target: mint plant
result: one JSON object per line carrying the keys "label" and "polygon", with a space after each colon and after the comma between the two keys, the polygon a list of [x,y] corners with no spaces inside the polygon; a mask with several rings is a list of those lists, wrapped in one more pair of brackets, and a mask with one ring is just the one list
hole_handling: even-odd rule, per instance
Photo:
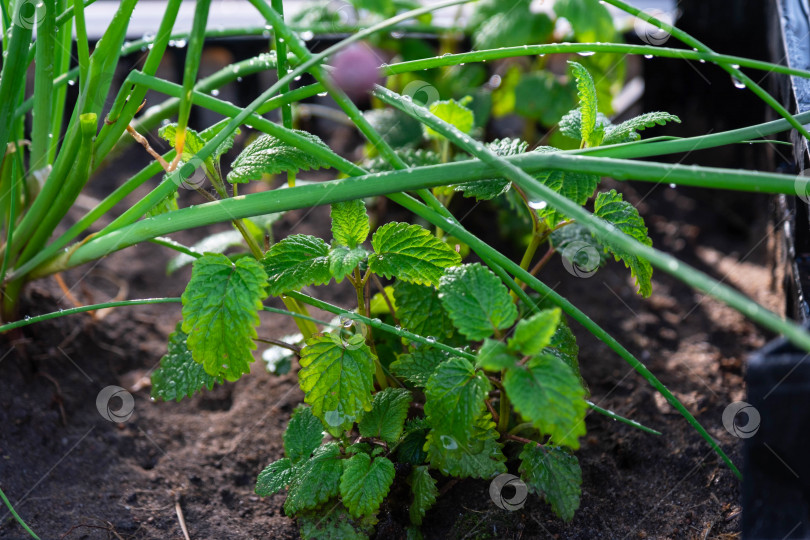
{"label": "mint plant", "polygon": [[[810,72],[716,53],[685,32],[648,16],[644,18],[689,46],[686,50],[618,43],[608,10],[594,0],[557,0],[554,16],[570,21],[576,43],[551,43],[555,21],[521,1],[507,11],[502,2],[484,1],[468,25],[478,50],[424,51],[378,69],[388,84],[372,88],[376,109],[362,113],[324,63],[355,42],[429,26],[431,11],[467,2],[449,0],[421,8],[410,2],[352,2],[372,19],[335,45],[314,55],[302,39],[320,24],[332,32],[346,21],[322,7],[287,23],[281,1],[250,0],[267,25],[248,30],[209,29],[210,0],[197,1],[191,32],[172,33],[181,2],[170,0],[156,34],[130,43],[124,37],[137,0],[123,1],[91,54],[81,4],[46,0],[37,6],[33,25],[26,1],[2,2],[3,63],[0,75],[0,225],[1,332],[82,311],[148,303],[182,303],[182,317],[152,378],[152,397],[175,401],[249,373],[257,345],[260,310],[295,318],[302,339],[273,342],[299,356],[298,380],[306,402],[294,411],[284,437],[284,455],[258,475],[256,492],[266,496],[286,489],[285,513],[298,519],[304,537],[364,537],[372,534],[381,507],[395,485],[407,486],[413,535],[436,501],[445,477],[488,479],[509,469],[518,472],[529,491],[544,498],[559,517],[570,521],[579,504],[581,472],[575,455],[589,409],[650,432],[656,432],[591,404],[580,372],[574,322],[603,342],[666,398],[737,475],[739,471],[707,431],[645,365],[577,307],[536,277],[557,252],[574,275],[590,275],[611,257],[627,266],[641,296],[651,295],[653,270],[668,272],[810,351],[810,334],[735,291],[653,247],[640,213],[615,190],[597,192],[601,176],[792,195],[807,186],[788,175],[632,160],[738,143],[793,128],[807,138],[810,112],[793,117],[740,68],[808,77]],[[768,103],[784,119],[733,131],[686,138],[641,140],[640,130],[680,119],[659,111],[613,125],[607,101],[623,66],[607,66],[610,55],[650,55],[716,63]],[[180,253],[171,270],[193,261],[191,279],[182,297],[118,301],[22,318],[19,301],[25,285],[148,240]],[[519,263],[469,232],[447,207],[457,195],[499,203],[528,216],[532,229]],[[327,92],[367,141],[367,159],[354,163],[336,153],[314,134],[293,129],[292,104]],[[100,164],[117,159],[116,150],[135,141],[154,159],[73,223],[63,223],[78,196]],[[273,49],[198,80],[199,61],[205,38],[225,35],[265,36]],[[332,238],[293,234],[275,241],[270,226],[287,211],[330,204]],[[239,77],[274,69],[279,79],[245,108],[218,99],[215,90]],[[531,120],[522,138],[478,141],[487,118],[516,112]],[[368,216],[365,200],[384,195],[431,227]],[[351,283],[357,302],[341,308],[299,291],[330,283]],[[181,85],[155,76],[168,46],[187,48]],[[484,88],[487,73],[480,63],[531,56],[530,68],[511,66],[497,89]],[[232,223],[233,229],[185,247],[167,235],[215,223]],[[585,54],[565,78],[543,70],[546,54]],[[220,162],[241,129],[261,133],[227,168]],[[145,62],[116,86],[113,72],[124,54],[145,51]],[[240,185],[286,174],[287,186],[240,196]],[[203,107],[225,118],[214,126],[189,127],[191,107]],[[113,217],[113,207],[154,177],[158,182],[144,197]],[[172,117],[158,132],[172,149],[160,155],[142,134]],[[307,182],[297,173],[320,168],[337,170],[335,181]],[[178,187],[193,188],[205,204],[179,208]],[[536,126],[560,127],[547,146],[537,146]],[[436,78],[437,88],[418,77],[438,68],[451,75]],[[336,315],[334,322],[312,318],[307,305]],[[167,97],[140,113],[149,90]],[[306,72],[317,82],[294,89],[289,86]],[[633,15],[642,13],[620,0],[604,1]],[[65,88],[77,83],[79,98],[70,104]],[[285,310],[265,305],[270,295],[282,298]],[[35,84],[29,89],[25,73],[33,62]],[[69,58],[75,23],[77,63]],[[88,230],[106,215],[113,219],[91,234]],[[278,124],[263,115],[279,108]]]}
{"label": "mint plant", "polygon": [[[170,351],[153,375],[153,396],[178,399],[222,379],[235,380],[249,370],[262,300],[268,295],[290,295],[305,287],[349,280],[357,292],[356,316],[370,317],[370,282],[394,281],[376,294],[377,315],[386,323],[422,337],[418,340],[386,336],[360,322],[308,334],[300,351],[298,379],[306,405],[296,409],[284,434],[285,457],[268,465],[257,478],[256,492],[265,497],[286,489],[285,513],[298,519],[305,538],[369,535],[396,476],[397,465],[406,467],[412,498],[409,513],[412,525],[417,528],[437,497],[439,476],[486,479],[507,471],[507,455],[517,456],[521,477],[531,491],[545,498],[559,517],[570,521],[579,505],[581,473],[574,453],[585,430],[586,392],[579,372],[577,340],[559,308],[544,309],[518,301],[495,273],[481,263],[465,263],[451,244],[418,225],[390,221],[373,231],[362,198],[331,204],[332,241],[301,234],[290,235],[271,246],[259,261],[249,256],[232,262],[223,254],[204,254],[194,262],[192,277],[182,298],[184,321],[170,340]],[[319,165],[266,136],[247,147],[234,162],[227,180],[242,182],[273,173]],[[488,200],[517,189],[536,224],[529,250],[552,241],[552,234],[579,225],[558,211],[534,204],[506,179],[493,179],[454,186],[465,195]],[[581,138],[583,146],[599,146],[610,123],[603,118],[596,137],[597,101],[591,76],[580,64],[570,62],[580,90],[580,107],[566,116],[578,120],[576,128],[566,125],[565,134]],[[613,190],[595,195],[594,216],[648,245],[647,229],[635,208]],[[581,205],[590,200],[599,182],[599,176],[544,172],[537,179]],[[612,245],[606,236],[599,245],[629,267],[644,297],[651,293],[652,269],[647,261]],[[461,103],[451,100],[431,105],[432,113],[468,134],[475,115]],[[503,139],[489,144],[501,156],[526,152],[527,142]],[[638,139],[635,129],[651,121],[630,119],[620,131],[626,139]],[[425,130],[426,138],[443,139],[436,130]],[[656,115],[660,122],[676,117]],[[557,152],[543,146],[533,151]],[[442,341],[453,348],[435,348]]]}

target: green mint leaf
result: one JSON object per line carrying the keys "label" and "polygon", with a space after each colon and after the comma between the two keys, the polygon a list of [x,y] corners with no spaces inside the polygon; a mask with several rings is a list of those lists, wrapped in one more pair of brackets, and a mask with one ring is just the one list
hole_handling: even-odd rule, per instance
{"label": "green mint leaf", "polygon": [[[647,228],[635,207],[628,202],[622,200],[622,195],[613,190],[609,192],[603,192],[598,194],[594,204],[594,215],[608,222],[624,233],[645,245],[651,246],[652,242],[647,233]],[[645,298],[650,296],[652,292],[652,267],[647,260],[636,256],[617,246],[606,235],[599,235],[598,240],[605,246],[606,250],[612,253],[617,261],[621,260],[629,267],[638,287],[638,292]]]}
{"label": "green mint leaf", "polygon": [[[593,194],[598,186],[600,179],[598,175],[571,172],[567,171],[549,170],[534,174],[536,178],[548,187],[580,205],[584,205]],[[568,217],[549,206],[545,205],[541,208],[535,208],[540,219],[545,219],[551,229]],[[538,147],[534,152],[557,152],[557,149],[549,147]]]}
{"label": "green mint leaf", "polygon": [[[437,165],[441,163],[441,158],[439,154],[429,150],[408,148],[406,149],[395,150],[396,155],[403,161],[408,168],[413,168],[426,166]],[[391,171],[395,170],[385,157],[379,156],[365,160],[362,167],[370,173],[375,173]],[[416,126],[418,130],[418,143],[423,140],[422,128],[420,123],[416,122]]]}
{"label": "green mint leaf", "polygon": [[[493,178],[487,179],[477,180],[453,186],[455,191],[461,191],[464,197],[474,197],[478,200],[490,200],[498,196],[507,192],[510,188],[511,182],[504,178]],[[504,138],[493,141],[487,144],[488,149],[500,156],[510,156],[524,153],[529,144],[519,139]]]}
{"label": "green mint leaf", "polygon": [[396,447],[395,450],[398,462],[409,463],[415,465],[424,464],[427,454],[424,449],[427,433],[429,429],[427,422],[424,418],[407,421],[405,428],[404,435]]}
{"label": "green mint leaf", "polygon": [[[296,516],[300,529],[301,538],[305,540],[368,540],[373,534],[376,518],[353,519],[338,500],[334,499],[326,502],[322,507]],[[336,24],[343,24],[338,20]]]}
{"label": "green mint leaf", "polygon": [[[195,155],[205,146],[205,142],[197,131],[190,128],[186,128],[185,139],[181,160],[188,161]],[[169,143],[173,148],[176,141],[176,133],[177,123],[170,123],[159,128],[158,135]]]}
{"label": "green mint leaf", "polygon": [[164,198],[146,213],[146,217],[152,217],[179,209],[177,201],[177,191],[173,191]]}
{"label": "green mint leaf", "polygon": [[323,426],[320,420],[314,416],[310,408],[300,405],[294,411],[283,436],[285,455],[294,463],[308,459],[316,448],[320,446],[323,440]]}
{"label": "green mint leaf", "polygon": [[358,425],[359,432],[362,437],[369,437],[383,440],[392,443],[398,440],[402,432],[411,400],[411,394],[408,390],[401,388],[388,388],[378,393],[373,398],[371,410],[364,415]]}
{"label": "green mint leaf", "polygon": [[259,323],[258,311],[267,295],[266,288],[267,276],[258,261],[248,257],[239,259],[235,264],[222,254],[207,254],[194,261],[191,280],[182,296],[183,331],[188,334],[187,343],[195,361],[201,363],[209,375],[222,376],[231,381],[236,380],[244,373],[249,372],[249,365],[253,360],[252,350],[257,348],[253,340],[257,337],[255,328]]}
{"label": "green mint leaf", "polygon": [[510,2],[509,9],[499,12],[483,22],[472,35],[475,50],[480,50],[519,46],[528,43],[546,43],[554,27],[550,17],[543,13],[532,13],[528,7],[529,2],[521,2],[521,4]]}
{"label": "green mint leaf", "polygon": [[592,77],[585,67],[576,62],[568,61],[576,80],[578,96],[580,102],[579,107],[581,114],[581,126],[580,124],[582,139],[588,147],[599,146],[602,140],[604,134],[604,130],[597,126],[597,118],[598,110],[596,88]]}
{"label": "green mint leaf", "polygon": [[364,249],[360,247],[352,248],[342,246],[332,247],[328,254],[329,271],[337,283],[340,283],[346,276],[351,274],[358,265],[361,262],[368,256],[368,252]]}
{"label": "green mint leaf", "polygon": [[330,214],[332,222],[332,231],[335,242],[339,245],[354,248],[363,243],[368,236],[370,230],[369,219],[366,211],[365,202],[361,199],[356,200],[336,203],[331,205],[331,210]]}
{"label": "green mint leaf", "polygon": [[471,363],[465,359],[454,357],[439,365],[429,379],[425,388],[425,414],[432,427],[453,438],[460,444],[467,442],[476,418],[481,414],[485,407],[484,401],[491,385],[484,375],[475,371]]}
{"label": "green mint leaf", "polygon": [[482,265],[475,263],[447,269],[439,282],[439,296],[444,307],[458,330],[469,339],[476,341],[489,337],[496,331],[510,327],[517,317],[517,309],[510,296],[506,287],[492,271]]}
{"label": "green mint leaf", "polygon": [[362,335],[355,335],[344,342],[339,338],[330,334],[325,334],[309,338],[301,352],[300,362],[299,383],[305,394],[305,401],[312,406],[312,413],[321,420],[329,432],[336,436],[351,428],[353,424],[371,405],[371,393],[373,388],[374,358]]}
{"label": "green mint leaf", "polygon": [[[222,124],[220,127],[200,133],[190,128],[186,129],[185,141],[182,156],[183,161],[187,161],[200,152],[200,150],[224,128],[226,124]],[[206,165],[211,164],[233,146],[235,136],[239,134],[240,130],[236,129],[220,144],[206,161]],[[177,123],[171,123],[159,128],[158,135],[173,146],[176,139],[176,133]]]}
{"label": "green mint leaf", "polygon": [[561,317],[560,323],[551,339],[549,346],[544,349],[544,352],[555,356],[567,364],[580,378],[580,382],[585,386],[580,373],[578,358],[579,348],[577,344],[576,339],[565,318]]}
{"label": "green mint leaf", "polygon": [[399,2],[392,0],[353,0],[352,3],[357,9],[366,9],[374,13],[388,17],[393,16],[396,12]]}
{"label": "green mint leaf", "polygon": [[201,364],[194,361],[192,355],[187,346],[187,334],[182,331],[182,322],[178,322],[175,331],[169,336],[167,353],[161,358],[160,365],[151,375],[152,388],[151,393],[152,398],[158,398],[165,401],[175,400],[179,402],[184,397],[191,397],[199,390],[206,388],[210,390],[216,382],[222,383],[222,378],[209,375]]}
{"label": "green mint leaf", "polygon": [[501,450],[502,445],[496,441],[500,436],[490,415],[486,413],[477,419],[470,439],[465,443],[460,443],[451,436],[443,434],[434,429],[427,435],[426,440],[428,459],[432,468],[439,469],[443,474],[462,478],[469,477],[487,479],[497,474],[506,472],[505,462],[506,458]]}
{"label": "green mint leaf", "polygon": [[409,481],[413,495],[413,500],[409,510],[410,520],[415,525],[421,525],[425,514],[434,504],[438,495],[438,490],[436,486],[436,481],[431,475],[427,466],[414,467],[409,477]]}
{"label": "green mint leaf", "polygon": [[526,444],[520,455],[521,463],[519,470],[521,477],[530,491],[536,494],[545,496],[555,514],[565,521],[570,522],[580,504],[582,473],[577,458],[559,447],[545,447],[534,444]]}
{"label": "green mint leaf", "polygon": [[270,464],[258,475],[257,482],[255,489],[256,494],[263,497],[271,496],[285,488],[293,481],[296,471],[290,459],[284,458]]}
{"label": "green mint leaf", "polygon": [[640,139],[640,135],[636,132],[659,125],[664,125],[668,122],[673,121],[677,123],[682,123],[678,116],[663,112],[648,112],[628,120],[620,124],[608,127],[605,131],[605,136],[603,144],[613,144],[632,141]]}
{"label": "green mint leaf", "polygon": [[478,353],[476,367],[482,368],[491,371],[499,371],[514,366],[518,360],[514,354],[504,342],[489,339],[485,339],[483,344]]}
{"label": "green mint leaf", "polygon": [[400,355],[396,360],[390,364],[390,368],[393,373],[398,376],[417,386],[424,387],[438,365],[448,359],[447,353],[431,348],[432,349],[418,350],[409,354]]}
{"label": "green mint leaf", "polygon": [[[233,147],[235,137],[241,133],[240,129],[238,128],[229,134],[223,142],[219,144],[211,157],[215,160],[220,157]],[[209,142],[225,128],[226,124],[223,123],[218,127],[200,133],[200,136],[205,143]]]}
{"label": "green mint leaf", "polygon": [[288,516],[292,516],[302,510],[314,508],[333,497],[338,496],[340,480],[343,470],[343,461],[340,457],[340,448],[337,442],[331,442],[316,449],[312,457],[298,466],[288,488],[288,495],[284,505],[285,512]]}
{"label": "green mint leaf", "polygon": [[554,355],[542,354],[530,359],[525,366],[516,366],[508,369],[503,379],[504,388],[516,411],[529,421],[543,433],[551,436],[556,443],[575,449],[579,448],[578,437],[586,433],[584,420],[587,404],[584,399],[585,392],[577,376],[568,365]]}
{"label": "green mint leaf", "polygon": [[313,236],[303,235],[291,235],[272,246],[266,254],[263,263],[269,280],[268,285],[269,293],[273,295],[279,295],[289,291],[296,291],[306,286],[313,285],[322,285],[328,283],[331,278],[329,255],[329,246],[321,239]]}
{"label": "green mint leaf", "polygon": [[[606,6],[594,0],[556,0],[553,7],[556,16],[564,18],[571,24],[577,42],[583,43],[606,42],[612,42],[620,36],[614,25],[614,20]],[[610,66],[616,66],[612,62]]]}
{"label": "green mint leaf", "polygon": [[[575,84],[562,84],[556,75],[548,71],[537,71],[530,73],[524,73],[518,72],[520,75],[514,83],[514,112],[523,117],[536,120],[546,127],[554,127],[566,113],[576,105],[574,91]],[[510,82],[507,75],[507,79],[501,83],[502,87]]]}
{"label": "green mint leaf", "polygon": [[[384,286],[385,297],[381,291],[377,293],[370,299],[370,314],[373,316],[388,314],[392,315],[396,312],[397,308],[394,296],[394,289],[391,285]],[[389,302],[391,306],[389,309]]]}
{"label": "green mint leaf", "polygon": [[[419,121],[396,109],[390,108],[366,110],[363,115],[371,125],[409,166],[416,166],[405,157],[406,153],[423,151],[409,148],[420,144],[423,140],[423,130]],[[370,172],[381,172],[385,170],[393,170],[387,160],[378,157],[368,160],[363,164],[363,168]],[[438,155],[436,160],[433,164],[439,164]]]}
{"label": "green mint leaf", "polygon": [[[457,101],[451,98],[450,100],[436,101],[432,103],[429,107],[430,112],[436,116],[452,125],[464,133],[470,133],[474,126],[474,115],[473,111],[465,106],[466,100]],[[443,138],[443,136],[431,128],[425,126],[424,128],[428,137],[435,139]]]}
{"label": "green mint leaf", "polygon": [[340,481],[340,493],[344,504],[352,516],[357,517],[376,514],[382,501],[388,493],[395,475],[395,469],[393,463],[385,457],[377,457],[372,461],[370,456],[359,452],[346,461],[343,474]]}
{"label": "green mint leaf", "polygon": [[372,445],[368,443],[355,443],[345,448],[345,453],[348,455],[352,455],[358,453],[363,453],[370,454],[372,450]]}
{"label": "green mint leaf", "polygon": [[[282,141],[271,135],[262,135],[244,149],[231,165],[231,171],[227,176],[227,180],[232,183],[246,183],[252,180],[259,180],[265,175],[274,175],[283,172],[295,172],[301,170],[305,171],[330,165],[312,154]],[[330,149],[316,136],[304,131],[293,130],[299,135],[322,147],[331,153]]]}
{"label": "green mint leaf", "polygon": [[561,316],[561,312],[559,308],[541,311],[528,318],[522,320],[516,325],[513,336],[508,340],[508,347],[513,350],[519,351],[524,355],[535,355],[541,352],[550,342],[552,337],[555,333],[560,321]]}
{"label": "green mint leaf", "polygon": [[419,225],[410,225],[406,223],[393,222],[380,227],[372,236],[372,243],[375,253],[369,256],[369,267],[373,273],[390,278],[395,277],[401,280],[417,284],[434,285],[438,283],[444,268],[454,266],[460,263],[461,257],[450,246]]}
{"label": "green mint leaf", "polygon": [[402,281],[397,281],[394,286],[394,294],[397,316],[401,325],[406,329],[418,335],[450,338],[454,331],[454,326],[445,311],[439,298],[439,294],[434,287],[418,285]]}
{"label": "green mint leaf", "polygon": [[[570,138],[580,141],[582,140],[582,133],[581,129],[582,115],[580,109],[573,109],[561,118],[558,125],[561,133]],[[596,124],[596,129],[604,130],[606,134],[604,144],[607,144],[607,134],[612,128],[612,124],[608,117],[601,113],[597,113]]]}

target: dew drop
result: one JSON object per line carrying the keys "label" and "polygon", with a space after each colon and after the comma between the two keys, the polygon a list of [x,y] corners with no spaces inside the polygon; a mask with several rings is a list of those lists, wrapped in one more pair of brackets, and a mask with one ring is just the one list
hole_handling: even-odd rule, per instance
{"label": "dew drop", "polygon": [[312,40],[314,37],[314,33],[311,31],[303,31],[300,35],[301,39],[306,42]]}
{"label": "dew drop", "polygon": [[340,324],[345,328],[349,328],[353,326],[354,324],[354,320],[348,317],[341,315],[340,318]]}
{"label": "dew drop", "polygon": [[669,186],[670,188],[675,189],[677,187],[676,184],[672,183],[670,183]]}
{"label": "dew drop", "polygon": [[211,91],[211,95],[214,96],[219,96],[220,92],[218,89],[214,89]]}
{"label": "dew drop", "polygon": [[539,200],[535,201],[530,201],[528,204],[530,207],[536,210],[540,210],[544,209],[547,205],[547,202],[542,200]]}
{"label": "dew drop", "polygon": [[732,75],[732,81],[735,88],[739,89],[743,89],[746,87],[745,84],[740,81],[734,77]]}
{"label": "dew drop", "polygon": [[593,51],[582,51],[577,53],[580,57],[581,56],[585,57],[594,55],[596,53]]}
{"label": "dew drop", "polygon": [[647,59],[652,59],[653,57],[653,55],[651,54],[648,54],[644,55],[644,58]]}
{"label": "dew drop", "polygon": [[445,435],[441,435],[440,440],[445,449],[454,450],[458,448],[458,443],[452,437]]}

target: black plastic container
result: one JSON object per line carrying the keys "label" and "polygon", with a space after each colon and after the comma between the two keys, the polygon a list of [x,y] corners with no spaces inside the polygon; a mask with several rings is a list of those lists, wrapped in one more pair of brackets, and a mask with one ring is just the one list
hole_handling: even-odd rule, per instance
{"label": "black plastic container", "polygon": [[743,539],[810,538],[810,460],[807,453],[810,448],[810,408],[807,403],[810,396],[810,355],[782,339],[777,339],[750,357],[746,377],[748,390],[747,407],[740,407],[735,420],[745,428],[738,433],[744,439],[743,524]]}
{"label": "black plastic container", "polygon": [[[810,462],[807,458],[810,442],[810,355],[781,338],[772,342],[749,358],[746,375],[748,397],[737,421],[747,425],[746,433],[738,433],[744,440],[743,499],[743,539],[810,538]],[[809,194],[798,193],[794,196],[781,195],[775,198],[774,222],[779,228],[776,267],[784,270],[784,284],[786,296],[786,315],[810,326],[810,312],[806,295],[810,288],[810,214],[808,210]],[[803,69],[810,69],[810,3],[806,0],[772,0],[769,35],[772,61]],[[774,85],[770,88],[792,114],[810,110],[810,80],[794,77],[781,76],[772,78]],[[789,140],[793,146],[792,156],[783,157],[782,172],[807,176],[810,168],[809,142],[792,129]]]}

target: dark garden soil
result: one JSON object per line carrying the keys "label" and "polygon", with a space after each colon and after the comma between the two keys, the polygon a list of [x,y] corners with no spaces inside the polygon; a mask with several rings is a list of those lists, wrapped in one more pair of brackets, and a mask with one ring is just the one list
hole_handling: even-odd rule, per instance
{"label": "dark garden soil", "polygon": [[[249,376],[179,403],[156,403],[149,400],[148,376],[165,350],[166,337],[180,317],[178,304],[122,308],[93,318],[84,314],[43,323],[0,337],[0,480],[3,490],[41,538],[182,538],[177,509],[181,510],[191,538],[297,538],[295,523],[282,514],[283,494],[262,500],[253,493],[254,480],[264,466],[282,455],[281,435],[294,406],[303,399],[294,374],[271,376],[258,361]],[[423,529],[426,538],[737,538],[740,526],[739,483],[694,430],[614,353],[579,329],[582,371],[596,403],[664,432],[662,436],[650,435],[593,413],[587,419],[588,432],[578,453],[583,469],[582,506],[570,525],[555,518],[545,503],[531,495],[524,509],[509,514],[490,503],[487,481],[439,482],[446,494],[429,514]],[[589,279],[572,278],[556,260],[540,276],[612,333],[660,377],[739,464],[741,443],[722,428],[721,415],[725,405],[743,398],[742,366],[745,356],[765,343],[767,337],[740,316],[659,272],[649,302],[636,297],[627,270],[615,262]],[[660,186],[621,184],[606,182],[640,205],[656,244],[780,311],[783,304],[765,254],[769,243],[764,217],[746,230],[714,211],[717,199]],[[154,244],[122,250],[94,267],[81,267],[63,276],[78,301],[91,304],[115,296],[124,282],[127,297],[179,296],[188,278],[188,269],[167,278],[164,269],[169,254]],[[121,385],[135,397],[134,416],[119,425],[103,419],[95,407],[97,393],[107,385]],[[39,314],[71,306],[53,278],[30,284],[22,314]],[[396,498],[381,509],[379,538],[403,538],[407,498]],[[289,214],[276,228],[278,236],[294,231],[325,233],[327,211],[321,207],[303,221],[303,212]],[[280,337],[295,330],[289,319],[267,316],[261,336]],[[25,533],[6,515],[0,523],[0,538],[23,538]],[[742,196],[733,208],[751,207],[751,200]],[[759,215],[767,215],[767,202],[759,198]],[[350,297],[332,299],[350,306]]]}

